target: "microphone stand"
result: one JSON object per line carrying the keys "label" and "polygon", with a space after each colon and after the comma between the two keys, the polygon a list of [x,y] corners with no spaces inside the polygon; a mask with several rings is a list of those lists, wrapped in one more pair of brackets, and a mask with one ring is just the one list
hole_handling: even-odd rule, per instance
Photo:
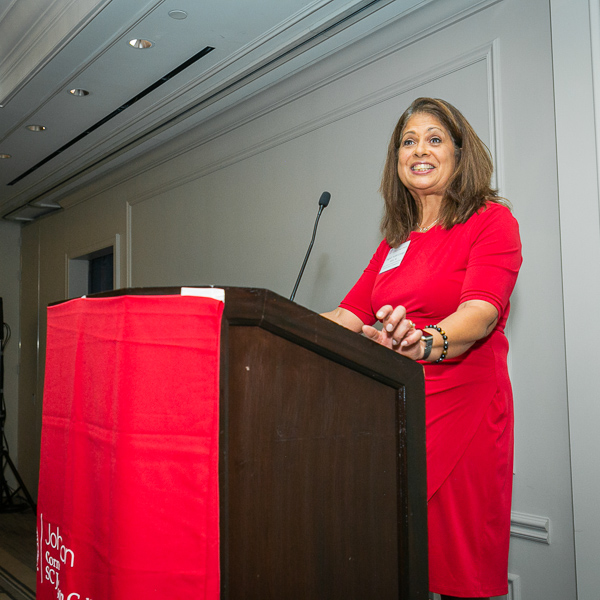
{"label": "microphone stand", "polygon": [[323,192],[319,201],[319,208],[314,227],[311,241],[310,243],[296,282],[289,300],[293,301],[309,257],[315,240],[319,220],[324,208],[328,205],[331,195],[327,192]]}

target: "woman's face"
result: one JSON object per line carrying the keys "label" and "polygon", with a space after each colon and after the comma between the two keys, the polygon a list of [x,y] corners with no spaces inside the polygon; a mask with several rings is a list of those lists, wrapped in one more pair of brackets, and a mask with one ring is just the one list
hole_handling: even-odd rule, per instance
{"label": "woman's face", "polygon": [[450,134],[436,118],[426,113],[416,113],[409,118],[405,126],[400,142],[398,158],[398,174],[401,181],[414,196],[443,196],[449,180],[455,169],[455,148]]}

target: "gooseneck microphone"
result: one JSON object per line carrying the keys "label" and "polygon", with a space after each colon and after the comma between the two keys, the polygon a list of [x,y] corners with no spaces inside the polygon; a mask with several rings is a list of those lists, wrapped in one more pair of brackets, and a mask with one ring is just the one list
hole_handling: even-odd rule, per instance
{"label": "gooseneck microphone", "polygon": [[328,206],[331,196],[329,192],[326,191],[321,194],[319,201],[319,207],[317,216],[315,222],[312,238],[305,257],[292,293],[290,299],[293,301],[305,268],[314,243],[318,224],[322,211]]}

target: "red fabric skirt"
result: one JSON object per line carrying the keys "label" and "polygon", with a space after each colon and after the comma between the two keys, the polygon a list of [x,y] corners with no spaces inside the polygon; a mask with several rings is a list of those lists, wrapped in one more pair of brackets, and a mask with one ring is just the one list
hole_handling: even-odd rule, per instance
{"label": "red fabric skirt", "polygon": [[474,436],[459,461],[441,486],[430,499],[428,505],[430,590],[435,593],[465,597],[485,597],[502,595],[508,593],[508,556],[510,533],[510,516],[512,489],[513,449],[513,423],[512,406],[507,406],[506,397],[498,393],[491,403]]}

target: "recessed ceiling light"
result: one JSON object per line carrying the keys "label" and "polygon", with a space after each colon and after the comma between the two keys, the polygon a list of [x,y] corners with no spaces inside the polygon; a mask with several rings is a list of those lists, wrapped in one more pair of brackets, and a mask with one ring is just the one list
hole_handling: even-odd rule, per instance
{"label": "recessed ceiling light", "polygon": [[143,39],[133,39],[129,41],[129,46],[130,44],[133,48],[140,49],[146,49],[150,48],[154,45],[151,41]]}
{"label": "recessed ceiling light", "polygon": [[70,90],[68,92],[74,96],[81,97],[86,96],[90,94],[90,92],[84,89],[79,88],[75,88]]}
{"label": "recessed ceiling light", "polygon": [[10,154],[0,154],[0,159],[8,159],[12,157]]}
{"label": "recessed ceiling light", "polygon": [[26,126],[27,129],[34,132],[40,132],[45,130],[47,128],[45,127],[46,126],[33,124],[31,125]]}
{"label": "recessed ceiling light", "polygon": [[187,12],[186,12],[182,10],[172,10],[168,12],[168,15],[172,18],[178,20],[182,20],[188,17]]}

